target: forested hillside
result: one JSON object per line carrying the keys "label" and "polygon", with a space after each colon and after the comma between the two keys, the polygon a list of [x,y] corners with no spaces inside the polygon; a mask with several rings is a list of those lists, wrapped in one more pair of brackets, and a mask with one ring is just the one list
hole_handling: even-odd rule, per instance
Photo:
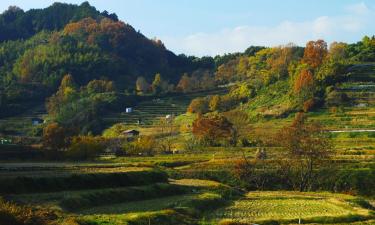
{"label": "forested hillside", "polygon": [[11,6],[4,12],[0,16],[0,40],[1,42],[9,40],[26,39],[43,30],[53,31],[54,30],[61,30],[64,26],[70,22],[75,22],[88,17],[96,19],[103,18],[108,18],[118,22],[117,14],[109,14],[105,11],[101,13],[87,2],[85,2],[80,5],[76,5],[60,3],[56,3],[44,9],[32,9],[26,12],[17,6]]}
{"label": "forested hillside", "polygon": [[95,79],[101,79],[113,81],[117,91],[121,93],[132,93],[135,88],[135,82],[140,76],[150,83],[158,72],[164,80],[172,84],[178,81],[182,73],[204,68],[212,69],[213,63],[192,57],[178,56],[166,49],[161,40],[149,39],[136,30],[130,25],[118,20],[116,15],[105,12],[100,12],[86,2],[79,6],[57,3],[45,9],[31,10],[25,12],[16,7],[11,7],[0,15],[0,92],[0,115],[12,114],[23,110],[29,102],[44,102],[45,98],[55,93],[63,76],[70,73],[79,87]]}
{"label": "forested hillside", "polygon": [[[23,10],[13,5],[0,15],[0,225],[121,225],[159,225],[227,225],[336,224],[367,225],[375,224],[375,38],[371,32],[356,43],[328,42],[320,39],[308,41],[304,46],[289,44],[278,46],[249,46],[243,51],[214,56],[199,57],[173,54],[160,40],[149,38],[114,14],[99,11],[87,2],[77,5],[57,3],[44,9]],[[138,13],[155,18],[153,14],[145,14],[153,4],[144,4]],[[225,19],[234,16],[240,18],[236,13],[219,13]],[[214,47],[219,49],[229,43],[217,43],[213,40]],[[196,20],[202,10],[187,15]],[[204,4],[196,0],[197,9],[204,9]],[[156,5],[164,10],[173,4],[160,5]],[[270,7],[263,10],[270,17]],[[172,26],[168,31],[178,33]],[[216,11],[216,7],[209,6],[209,10]],[[178,16],[173,16],[173,20],[180,21]],[[112,0],[116,7],[120,1]],[[233,5],[243,7],[244,2]],[[128,0],[125,5],[131,7]]]}
{"label": "forested hillside", "polygon": [[350,68],[359,64],[367,64],[375,62],[375,37],[365,37],[359,42],[351,44],[333,42],[330,46],[323,40],[309,41],[304,48],[290,44],[290,45],[259,49],[251,55],[240,53],[233,56],[218,66],[215,72],[215,78],[218,83],[231,84],[231,91],[227,95],[215,96],[208,96],[204,98],[199,98],[192,101],[188,111],[201,113],[222,112],[236,110],[245,111],[253,121],[263,118],[279,118],[288,116],[292,112],[304,111],[306,112],[323,107],[337,106],[348,100],[338,92],[340,83],[353,79],[362,81],[370,81],[367,76],[360,80],[357,73],[350,73]]}

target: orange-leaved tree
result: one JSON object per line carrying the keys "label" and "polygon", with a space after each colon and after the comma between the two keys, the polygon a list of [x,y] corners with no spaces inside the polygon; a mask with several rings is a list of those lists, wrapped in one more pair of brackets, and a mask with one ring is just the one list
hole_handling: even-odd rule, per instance
{"label": "orange-leaved tree", "polygon": [[313,75],[311,71],[307,69],[303,69],[298,75],[295,80],[294,83],[294,87],[293,87],[297,102],[299,106],[301,106],[307,101],[313,98],[314,96],[315,87],[314,83],[314,79]]}
{"label": "orange-leaved tree", "polygon": [[309,41],[306,45],[305,52],[304,50],[303,62],[307,64],[312,68],[315,69],[321,65],[328,52],[328,50],[327,43],[323,40],[319,40],[315,41]]}
{"label": "orange-leaved tree", "polygon": [[193,135],[198,139],[204,144],[210,145],[231,144],[236,143],[236,132],[234,128],[232,123],[228,121],[226,117],[219,115],[215,115],[211,116],[200,116],[193,122],[192,131]]}

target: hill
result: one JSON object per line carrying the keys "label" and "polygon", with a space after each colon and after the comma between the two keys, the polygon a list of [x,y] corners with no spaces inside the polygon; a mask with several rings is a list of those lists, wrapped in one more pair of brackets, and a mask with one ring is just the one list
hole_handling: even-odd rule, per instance
{"label": "hill", "polygon": [[53,31],[54,30],[60,30],[67,24],[71,22],[75,22],[88,17],[96,19],[106,17],[118,22],[117,14],[109,14],[105,11],[101,13],[87,2],[83,2],[80,6],[77,5],[61,3],[56,2],[52,5],[44,9],[32,9],[25,12],[25,11],[16,6],[11,6],[0,15],[0,42],[21,39],[26,39],[43,30]]}
{"label": "hill", "polygon": [[213,62],[193,57],[177,56],[166,48],[160,40],[149,39],[128,24],[118,20],[116,15],[105,12],[101,13],[86,2],[78,6],[68,4],[56,3],[46,9],[30,10],[26,12],[16,7],[11,7],[0,16],[0,116],[14,114],[30,107],[30,103],[40,103],[55,92],[63,76],[71,73],[77,85],[82,86],[95,79],[101,79],[113,81],[118,92],[134,93],[137,77],[144,77],[150,84],[156,74],[160,74],[165,81],[176,84],[183,73],[201,69],[213,69]]}

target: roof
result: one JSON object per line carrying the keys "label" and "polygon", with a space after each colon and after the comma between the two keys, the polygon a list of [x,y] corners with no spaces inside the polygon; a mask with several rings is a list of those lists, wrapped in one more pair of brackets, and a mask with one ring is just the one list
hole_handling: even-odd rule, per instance
{"label": "roof", "polygon": [[30,120],[35,121],[43,122],[45,120],[38,118],[33,118]]}
{"label": "roof", "polygon": [[135,133],[139,134],[139,131],[132,129],[131,130],[127,130],[122,132],[122,133],[127,134],[131,133]]}

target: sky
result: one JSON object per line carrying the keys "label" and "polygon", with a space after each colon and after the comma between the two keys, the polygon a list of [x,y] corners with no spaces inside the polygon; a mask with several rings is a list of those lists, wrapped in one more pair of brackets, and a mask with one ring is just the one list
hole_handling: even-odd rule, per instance
{"label": "sky", "polygon": [[[116,13],[121,20],[131,25],[148,37],[161,39],[166,47],[177,54],[183,53],[189,55],[203,56],[208,55],[213,56],[219,54],[244,51],[248,47],[252,45],[275,46],[292,43],[302,46],[309,40],[325,39],[328,43],[335,41],[353,43],[361,40],[364,35],[370,36],[375,35],[375,0],[89,0],[88,2],[101,11],[106,10],[111,13]],[[9,5],[16,5],[25,10],[32,8],[45,8],[57,0],[0,0],[0,11],[6,10]],[[59,0],[63,2],[78,4],[82,2],[77,0]]]}

